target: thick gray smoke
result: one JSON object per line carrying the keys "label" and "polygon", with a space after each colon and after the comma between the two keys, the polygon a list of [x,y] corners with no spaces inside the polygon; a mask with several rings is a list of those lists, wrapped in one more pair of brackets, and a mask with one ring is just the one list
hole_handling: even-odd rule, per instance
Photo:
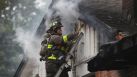
{"label": "thick gray smoke", "polygon": [[49,22],[53,15],[54,16],[60,16],[62,24],[64,25],[64,30],[63,28],[64,31],[63,32],[67,33],[68,31],[69,33],[70,29],[71,31],[74,26],[71,26],[76,22],[80,15],[78,6],[81,0],[54,0],[51,2],[53,2],[50,6],[48,10],[49,10],[46,15],[47,15],[47,20],[46,25],[49,25]]}
{"label": "thick gray smoke", "polygon": [[80,14],[79,13],[78,5],[79,1],[75,0],[59,0],[54,6],[55,9],[57,9],[57,15],[61,16],[63,22],[64,21],[65,21],[69,23],[75,23],[76,19],[78,19]]}
{"label": "thick gray smoke", "polygon": [[41,39],[34,36],[35,30],[34,31],[30,30],[24,30],[24,29],[19,27],[19,28],[16,29],[16,37],[17,35],[16,41],[20,42],[20,46],[23,47],[25,54],[30,58],[36,58],[37,55],[38,57],[38,53],[37,53],[40,49],[40,43]]}
{"label": "thick gray smoke", "polygon": [[[40,51],[42,38],[40,38],[36,36],[35,35],[37,29],[40,23],[42,18],[45,14],[48,8],[49,4],[49,2],[47,2],[44,0],[33,0],[31,1],[35,3],[32,5],[27,5],[32,3],[29,3],[25,6],[22,5],[26,3],[24,2],[28,2],[26,1],[21,1],[20,5],[21,5],[19,9],[21,9],[23,7],[34,7],[31,9],[26,8],[25,11],[16,9],[14,10],[19,12],[13,17],[14,27],[14,29],[16,33],[16,39],[13,40],[19,42],[20,45],[23,49],[25,54],[28,58],[27,64],[25,66],[24,70],[22,72],[21,77],[33,77],[37,74],[39,73],[43,75],[45,76],[45,69],[44,69],[45,67],[42,61],[42,64],[39,60],[40,57],[39,54]],[[19,6],[15,6],[16,8]],[[39,76],[43,77],[41,75]],[[51,0],[46,0],[49,1]],[[29,14],[27,13],[30,12]],[[41,70],[39,69],[42,68]],[[24,17],[23,15],[24,13]],[[26,22],[23,22],[24,21]]]}

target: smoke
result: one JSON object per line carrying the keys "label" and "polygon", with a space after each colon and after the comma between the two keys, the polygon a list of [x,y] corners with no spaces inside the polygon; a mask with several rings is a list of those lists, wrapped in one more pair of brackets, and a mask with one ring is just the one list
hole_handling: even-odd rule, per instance
{"label": "smoke", "polygon": [[[20,77],[32,77],[34,69],[35,68],[38,66],[34,65],[35,64],[35,60],[34,59],[30,59],[32,60],[29,60],[26,64],[25,68],[22,70],[22,73]],[[26,69],[27,68],[29,69]]]}
{"label": "smoke", "polygon": [[[34,70],[39,68],[39,66],[37,65],[41,64],[39,60],[40,57],[39,54],[40,49],[41,45],[40,46],[41,39],[37,37],[35,37],[35,29],[32,30],[30,29],[27,30],[20,27],[19,26],[16,30],[16,39],[13,39],[20,43],[19,45],[22,47],[26,56],[27,58],[28,56],[28,60],[27,63],[24,68],[21,74],[21,77],[32,77],[33,75]],[[35,72],[38,73],[40,72]],[[44,68],[44,65],[43,66]]]}
{"label": "smoke", "polygon": [[[63,28],[64,31],[63,32],[67,33],[72,30],[74,26],[71,26],[75,24],[78,19],[80,15],[79,11],[79,7],[78,6],[81,1],[82,0],[53,0],[51,4],[52,5],[50,5],[48,10],[49,10],[47,14],[47,20],[46,25],[48,25],[52,17],[53,19],[54,15],[56,18],[56,16],[60,16],[62,24],[64,25],[64,30]],[[49,28],[49,27],[50,26],[46,27]]]}
{"label": "smoke", "polygon": [[53,0],[45,0],[47,1],[43,0],[35,0],[34,4],[35,2],[35,6],[38,10],[39,9],[43,12],[47,12],[48,8],[52,1]]}
{"label": "smoke", "polygon": [[69,23],[75,23],[76,19],[78,19],[80,15],[79,12],[78,5],[79,1],[77,0],[73,1],[75,0],[59,0],[54,6],[54,7],[57,11],[57,15],[61,16],[63,22],[64,21],[65,21]]}
{"label": "smoke", "polygon": [[24,30],[24,29],[19,27],[19,28],[16,29],[16,34],[17,38],[15,40],[20,43],[20,46],[23,47],[25,54],[30,58],[36,58],[37,55],[38,57],[38,53],[35,52],[38,52],[40,49],[40,43],[41,39],[34,36],[35,31],[28,30]]}
{"label": "smoke", "polygon": [[96,29],[96,30],[98,34],[98,36],[99,40],[98,38],[99,42],[99,45],[102,45],[115,40],[114,37],[114,35],[115,29],[106,24],[93,15],[90,15],[86,13],[87,14],[83,13],[81,14],[84,15],[80,17],[84,20],[84,21],[95,29]]}
{"label": "smoke", "polygon": [[[18,11],[17,16],[14,16],[13,19],[14,27],[16,38],[16,39],[13,40],[16,41],[17,41],[24,51],[25,54],[28,59],[28,60],[21,74],[21,77],[34,77],[34,75],[39,73],[44,70],[45,70],[45,68],[44,64],[39,61],[40,55],[39,57],[39,53],[40,51],[42,38],[39,37],[35,35],[35,34],[40,23],[42,18],[47,10],[47,6],[49,5],[49,2],[47,2],[44,0],[36,0],[31,2],[34,2],[34,5],[28,5],[29,3],[25,6],[28,7],[26,6],[30,7],[34,7],[31,9],[25,8],[27,9],[26,11],[20,10],[22,11],[18,10],[15,11]],[[28,1],[22,1],[22,5],[26,2]],[[38,71],[36,71],[40,68],[44,68],[42,69]],[[22,20],[20,20],[20,17],[22,17]],[[30,20],[26,20],[26,18],[28,19]],[[45,73],[44,71],[43,76]],[[28,13],[29,11],[30,15]],[[25,22],[22,21],[27,21]],[[25,16],[27,17],[24,17]]]}
{"label": "smoke", "polygon": [[[34,7],[33,10],[26,11],[22,11],[18,10],[16,11],[19,11],[19,13],[17,13],[17,18],[13,17],[16,19],[13,20],[15,24],[15,25],[14,29],[16,33],[15,36],[16,34],[16,39],[13,40],[19,42],[21,47],[23,48],[24,52],[27,56],[29,58],[39,59],[38,58],[39,54],[38,54],[40,50],[41,45],[40,45],[42,38],[40,38],[36,36],[35,35],[37,29],[42,18],[45,13],[44,10],[46,9],[42,7],[47,7],[48,3],[43,0],[35,0],[34,3],[36,5],[32,6]],[[30,15],[24,15],[29,17],[26,18],[31,20],[27,21],[27,23],[25,23],[22,21],[27,19],[21,15],[24,13],[24,14],[28,14],[25,12],[30,12]],[[20,22],[16,22],[21,19],[19,18],[22,17],[22,20]],[[38,10],[40,14],[37,14],[37,12]],[[20,3],[23,4],[23,3],[24,2]],[[22,23],[24,23],[23,26]],[[28,6],[30,5],[25,5]],[[22,13],[20,12],[24,12]],[[18,16],[19,15],[21,16]]]}

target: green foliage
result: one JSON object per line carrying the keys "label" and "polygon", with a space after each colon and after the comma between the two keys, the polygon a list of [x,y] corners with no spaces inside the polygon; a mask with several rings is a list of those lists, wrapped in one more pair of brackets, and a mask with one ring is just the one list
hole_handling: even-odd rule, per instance
{"label": "green foliage", "polygon": [[4,20],[6,21],[2,24],[0,24],[0,33],[7,32],[5,33],[12,32],[13,32],[13,28],[12,24],[13,26],[12,22],[11,22],[7,20]]}
{"label": "green foliage", "polygon": [[8,4],[7,2],[6,4],[7,0],[0,0],[0,10],[4,10]]}
{"label": "green foliage", "polygon": [[26,28],[32,27],[30,26],[33,25],[37,25],[31,20],[36,19],[36,21],[38,21],[37,18],[38,20],[37,16],[40,14],[39,9],[36,8],[34,4],[34,1],[36,0],[0,0],[0,41],[1,39],[0,44],[0,77],[12,77],[15,73],[19,65],[21,60],[23,59],[18,56],[22,54],[23,54],[23,50],[22,49],[18,44],[18,43],[13,41],[14,38],[15,40],[15,30],[14,32],[13,27],[17,27],[20,26]]}

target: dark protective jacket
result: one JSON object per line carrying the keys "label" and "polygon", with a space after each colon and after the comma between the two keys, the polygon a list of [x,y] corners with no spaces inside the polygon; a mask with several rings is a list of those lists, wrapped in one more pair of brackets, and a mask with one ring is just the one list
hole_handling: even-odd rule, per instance
{"label": "dark protective jacket", "polygon": [[43,45],[41,49],[40,55],[44,57],[46,56],[46,59],[50,60],[48,59],[52,60],[50,59],[54,60],[58,59],[60,56],[65,55],[66,55],[70,48],[71,48],[72,44],[73,43],[75,38],[77,37],[78,33],[72,33],[70,34],[61,36],[57,35],[51,35],[51,36],[48,41],[48,43]]}
{"label": "dark protective jacket", "polygon": [[47,38],[44,38],[44,39],[41,43],[42,46],[40,51],[40,55],[41,57],[45,57],[45,56],[47,49]]}

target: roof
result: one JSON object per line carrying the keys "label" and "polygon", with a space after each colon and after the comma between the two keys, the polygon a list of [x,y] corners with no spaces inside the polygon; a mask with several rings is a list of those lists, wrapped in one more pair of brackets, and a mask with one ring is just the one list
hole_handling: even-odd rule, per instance
{"label": "roof", "polygon": [[124,69],[133,65],[137,65],[137,62],[133,59],[136,59],[137,57],[137,34],[134,34],[134,35],[126,37],[123,39],[119,41],[111,42],[107,44],[102,45],[99,50],[101,51],[92,59],[88,62],[88,69],[90,72],[102,70],[113,70]]}

